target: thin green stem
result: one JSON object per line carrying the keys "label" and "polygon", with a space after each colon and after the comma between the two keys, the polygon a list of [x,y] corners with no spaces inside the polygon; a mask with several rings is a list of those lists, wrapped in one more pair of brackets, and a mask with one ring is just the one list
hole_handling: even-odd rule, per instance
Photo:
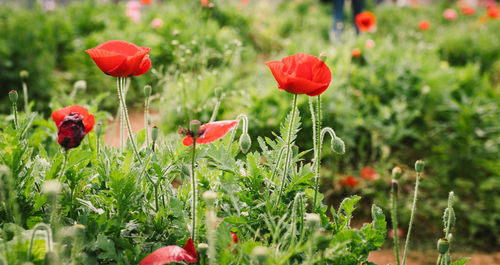
{"label": "thin green stem", "polygon": [[99,159],[100,153],[100,136],[97,136],[96,134],[96,149],[97,159]]}
{"label": "thin green stem", "polygon": [[17,110],[17,105],[18,104],[14,103],[11,105],[13,106],[12,109],[13,109],[12,111],[14,115],[14,124],[16,131],[19,127],[18,119]]}
{"label": "thin green stem", "polygon": [[221,99],[217,99],[217,101],[212,113],[211,117],[209,122],[211,122],[215,121],[216,116],[217,116],[221,101],[219,100]]}
{"label": "thin green stem", "polygon": [[291,150],[290,146],[291,144],[292,132],[295,116],[296,109],[297,105],[297,101],[298,95],[294,93],[293,99],[292,110],[292,114],[289,125],[287,136],[287,144],[285,162],[285,166],[282,179],[281,180],[276,206],[279,204],[283,191],[287,173],[290,165],[290,156]]}
{"label": "thin green stem", "polygon": [[160,183],[157,183],[157,185],[154,186],[155,200],[155,207],[157,212],[159,211],[159,207],[158,192],[158,185]]}
{"label": "thin green stem", "polygon": [[59,172],[58,179],[59,181],[63,177],[65,169],[67,163],[69,150],[64,150],[64,154],[62,166]]}
{"label": "thin green stem", "polygon": [[394,179],[393,180],[391,184],[391,191],[390,195],[391,203],[391,210],[393,229],[393,233],[394,247],[397,264],[398,265],[400,265],[399,248],[399,237],[398,233],[397,216],[397,196],[398,198],[397,190],[395,190]]}
{"label": "thin green stem", "polygon": [[117,77],[117,91],[119,99],[119,117],[120,123],[119,121],[120,140],[120,151],[123,152],[124,150],[125,143],[124,140],[124,135],[123,126],[124,128],[123,119],[124,119],[123,114],[123,105],[121,99],[122,95],[123,97],[121,90],[121,77]]}
{"label": "thin green stem", "polygon": [[408,247],[410,239],[411,231],[414,219],[414,217],[416,209],[416,204],[417,200],[418,192],[419,181],[421,176],[421,172],[417,172],[417,175],[415,185],[414,198],[413,200],[411,212],[409,225],[406,239],[404,251],[402,264],[405,265]]}
{"label": "thin green stem", "polygon": [[446,227],[445,232],[445,238],[448,240],[450,240],[449,233],[450,235],[451,225],[452,210],[453,198],[453,192],[450,192],[448,200],[448,218]]}
{"label": "thin green stem", "polygon": [[192,232],[191,237],[195,243],[196,218],[196,186],[195,165],[196,144],[196,139],[197,138],[193,137],[192,159],[191,170],[191,178],[192,192]]}
{"label": "thin green stem", "polygon": [[[315,180],[315,190],[313,204],[314,209],[317,211],[317,206],[316,208],[317,200],[317,196],[319,188],[320,173],[320,169],[321,163],[320,164],[321,155],[321,151],[322,141],[320,136],[321,132],[321,99],[319,94],[317,97],[317,104],[316,109],[317,115],[316,124],[315,128],[317,130],[312,132],[316,135],[315,138],[315,150],[316,148],[315,157],[316,173]],[[311,114],[314,115],[314,113]]]}
{"label": "thin green stem", "polygon": [[145,137],[146,147],[150,146],[149,145],[149,96],[146,96],[145,105]]}
{"label": "thin green stem", "polygon": [[26,115],[30,114],[29,113],[28,95],[28,91],[26,82],[23,81],[22,84],[24,99],[24,103],[25,107],[24,105]]}

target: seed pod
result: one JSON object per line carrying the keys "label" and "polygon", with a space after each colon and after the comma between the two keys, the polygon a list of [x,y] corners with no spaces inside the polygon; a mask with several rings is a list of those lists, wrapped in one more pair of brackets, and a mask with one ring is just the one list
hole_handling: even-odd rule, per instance
{"label": "seed pod", "polygon": [[240,136],[239,142],[240,148],[243,153],[247,153],[249,150],[251,146],[251,139],[249,135],[245,133]]}
{"label": "seed pod", "polygon": [[425,164],[425,162],[421,160],[417,160],[415,164],[415,168],[416,172],[420,172],[419,173],[423,172]]}
{"label": "seed pod", "polygon": [[334,137],[332,140],[331,145],[332,143],[332,148],[334,151],[335,152],[339,154],[344,154],[345,152],[345,145],[342,139],[338,137]]}
{"label": "seed pod", "polygon": [[445,238],[442,238],[438,240],[437,247],[439,253],[442,254],[446,254],[444,253],[448,252],[450,245],[449,241]]}
{"label": "seed pod", "polygon": [[194,134],[192,135],[197,136],[200,128],[201,126],[201,122],[197,120],[192,120],[189,125],[189,130]]}
{"label": "seed pod", "polygon": [[151,138],[153,142],[156,142],[158,138],[159,132],[159,128],[157,126],[153,126],[151,130]]}
{"label": "seed pod", "polygon": [[145,87],[144,85],[144,92],[146,97],[150,97],[150,96],[152,92],[152,87],[150,85],[146,85]]}
{"label": "seed pod", "polygon": [[102,134],[102,123],[97,123],[94,129],[97,136],[98,137],[100,137]]}
{"label": "seed pod", "polygon": [[18,98],[18,94],[16,90],[12,90],[8,93],[10,101],[15,104],[16,103],[17,103]]}

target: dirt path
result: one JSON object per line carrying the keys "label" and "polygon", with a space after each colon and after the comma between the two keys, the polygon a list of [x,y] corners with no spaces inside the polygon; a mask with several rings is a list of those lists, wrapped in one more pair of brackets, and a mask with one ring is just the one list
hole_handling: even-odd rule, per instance
{"label": "dirt path", "polygon": [[[115,126],[115,120],[111,120],[107,122],[108,126],[107,132],[104,136],[104,144],[112,146],[117,148],[120,144],[120,135],[119,126],[118,122]],[[133,112],[129,113],[129,117],[131,125],[132,130],[134,134],[141,130],[145,128],[144,118],[144,114],[143,110],[134,110]],[[153,123],[160,120],[160,113],[157,111],[150,111],[150,117],[151,123]],[[125,140],[128,134],[125,130]]]}

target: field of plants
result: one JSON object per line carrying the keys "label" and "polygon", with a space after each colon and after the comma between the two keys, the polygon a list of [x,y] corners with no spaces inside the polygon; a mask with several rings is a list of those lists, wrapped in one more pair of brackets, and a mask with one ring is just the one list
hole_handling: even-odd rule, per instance
{"label": "field of plants", "polygon": [[[436,264],[441,265],[500,264],[500,7],[496,1],[444,1],[408,6],[366,0],[364,12],[354,17],[347,2],[342,37],[332,30],[332,3],[318,0],[267,0],[15,1],[0,1],[0,190],[0,265],[57,264],[338,264],[342,265],[377,264],[376,253],[388,253],[391,265]],[[488,262],[461,257],[461,253],[490,255]],[[419,263],[410,254],[431,257]]]}

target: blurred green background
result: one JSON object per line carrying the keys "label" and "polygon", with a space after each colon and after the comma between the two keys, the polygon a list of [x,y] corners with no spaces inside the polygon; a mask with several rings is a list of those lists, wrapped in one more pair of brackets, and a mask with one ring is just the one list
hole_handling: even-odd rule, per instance
{"label": "blurred green background", "polygon": [[[153,109],[160,112],[162,131],[175,137],[176,128],[194,118],[207,122],[216,103],[214,88],[221,87],[224,92],[218,119],[231,119],[244,112],[250,118],[249,131],[251,136],[271,136],[289,111],[292,96],[278,90],[274,79],[264,62],[300,52],[316,55],[324,51],[333,74],[331,86],[323,95],[324,126],[331,126],[346,143],[346,155],[336,156],[328,148],[323,151],[322,189],[328,196],[327,201],[335,206],[347,194],[362,194],[365,206],[374,202],[388,210],[388,194],[391,168],[413,164],[416,159],[425,159],[427,164],[418,207],[416,237],[422,239],[434,238],[439,229],[448,191],[453,190],[459,199],[456,208],[458,220],[456,236],[465,246],[486,250],[498,249],[500,242],[500,49],[500,20],[485,18],[486,9],[479,7],[473,16],[460,15],[456,21],[447,21],[442,14],[446,8],[459,9],[454,1],[445,1],[413,8],[390,5],[376,5],[367,0],[367,7],[377,16],[377,31],[356,36],[352,27],[350,11],[346,9],[346,28],[341,43],[330,41],[331,5],[317,1],[249,1],[248,5],[236,0],[217,0],[213,8],[203,8],[198,1],[168,0],[142,6],[140,22],[136,23],[126,16],[126,1],[56,1],[55,10],[48,10],[34,1],[3,1],[0,11],[0,70],[1,98],[0,112],[9,114],[8,91],[21,88],[20,70],[28,70],[29,95],[34,110],[48,115],[55,106],[70,104],[90,104],[110,113],[116,112],[117,100],[104,100],[115,93],[115,80],[103,74],[84,51],[110,39],[120,39],[151,48],[152,71],[133,79],[126,98],[131,109],[142,111],[144,100],[142,86],[152,84],[154,91]],[[303,148],[312,148],[311,125],[307,96],[300,96],[299,101],[304,128],[299,135],[298,144]],[[415,176],[407,172],[401,179],[402,210],[401,227],[406,226]],[[340,187],[337,180],[348,175],[354,175],[361,183],[354,188]],[[380,177],[372,181],[359,177],[363,167],[374,168]],[[430,31],[420,31],[417,24],[422,20],[431,21]],[[80,79],[88,82],[85,90],[75,90],[74,83]],[[361,49],[362,57],[354,60],[350,54],[353,48]],[[155,29],[150,22],[159,17],[164,24]],[[375,42],[375,48],[367,48],[365,43],[369,38]],[[363,212],[368,215],[369,206]]]}

